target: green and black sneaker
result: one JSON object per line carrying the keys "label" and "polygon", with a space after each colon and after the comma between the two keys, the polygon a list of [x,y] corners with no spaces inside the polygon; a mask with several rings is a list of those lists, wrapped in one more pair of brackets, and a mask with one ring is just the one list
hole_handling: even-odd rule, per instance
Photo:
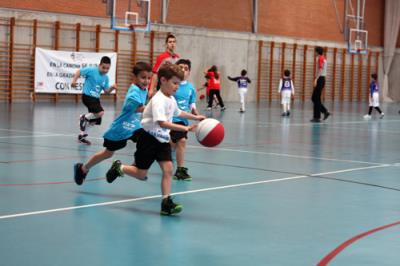
{"label": "green and black sneaker", "polygon": [[192,178],[188,173],[188,168],[182,167],[177,167],[177,169],[174,176],[173,177],[174,180],[176,180],[191,181],[192,179]]}
{"label": "green and black sneaker", "polygon": [[107,171],[106,175],[106,179],[108,183],[112,183],[117,177],[121,177],[125,174],[121,171],[121,164],[122,164],[120,160],[115,160],[112,164],[111,168]]}
{"label": "green and black sneaker", "polygon": [[161,210],[160,214],[168,216],[180,213],[182,211],[183,207],[181,204],[174,203],[171,197],[169,195],[168,197],[162,200],[161,206]]}

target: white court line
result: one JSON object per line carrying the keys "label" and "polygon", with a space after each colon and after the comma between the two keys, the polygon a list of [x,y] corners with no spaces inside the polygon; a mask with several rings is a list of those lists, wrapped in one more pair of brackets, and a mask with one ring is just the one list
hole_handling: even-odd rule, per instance
{"label": "white court line", "polygon": [[[67,135],[61,134],[50,134],[48,135],[29,135],[13,136],[0,136],[0,139],[17,138],[29,138],[46,137],[52,137],[61,136],[65,136]],[[73,135],[69,135],[67,136],[72,136]]]}
{"label": "white court line", "polygon": [[371,132],[382,133],[394,134],[398,135],[399,133],[399,131],[386,130],[371,128],[367,128],[353,127],[349,127],[333,126],[328,127],[331,129],[337,129],[354,130],[358,130]]}
{"label": "white court line", "polygon": [[[255,151],[240,150],[236,149],[222,148],[212,148],[212,151],[213,150],[224,151],[234,152],[245,153],[254,154],[265,155],[269,155],[285,157],[294,158],[307,159],[311,159],[329,161],[333,161],[351,163],[367,164],[374,165],[382,165],[382,163],[371,162],[352,160],[337,159],[333,158],[317,157],[307,156],[295,155],[279,153],[259,152]],[[187,145],[188,148],[201,149],[211,150],[211,149],[206,147],[198,146]]]}
{"label": "white court line", "polygon": [[[240,187],[262,184],[287,181],[308,178],[316,176],[329,175],[355,171],[359,171],[371,169],[376,168],[380,168],[392,166],[392,164],[384,164],[382,165],[365,167],[345,169],[341,170],[326,172],[319,173],[308,175],[300,175],[284,178],[242,183],[222,186],[199,189],[173,193],[170,195],[182,195],[203,192],[233,188]],[[75,206],[60,208],[29,212],[13,214],[5,215],[0,216],[0,220],[5,219],[17,218],[20,217],[37,215],[51,213],[67,211],[94,207],[114,205],[124,203],[147,200],[161,197],[161,195],[153,195],[144,197],[127,199],[123,200],[105,202],[85,205]]]}
{"label": "white court line", "polygon": [[[235,152],[252,154],[267,155],[271,155],[276,156],[293,158],[306,159],[312,159],[326,161],[333,161],[351,163],[368,164],[377,165],[381,165],[381,163],[371,162],[352,160],[347,160],[331,158],[319,157],[306,156],[296,155],[287,154],[275,153],[262,152],[252,151],[233,149],[225,148],[212,148],[212,150],[223,151]],[[59,134],[53,133],[53,135],[46,135],[49,136],[55,136],[53,137],[61,136],[65,136],[69,137],[77,135],[75,134]],[[211,149],[207,148],[200,146],[187,145],[188,148],[209,150]],[[94,137],[89,137],[92,139],[103,140],[103,138],[102,137],[98,137],[92,136]],[[30,136],[33,137],[40,137],[45,135],[36,135],[34,136]],[[18,137],[20,136],[15,136]]]}
{"label": "white court line", "polygon": [[[261,128],[268,127],[268,125],[275,125],[294,126],[318,126],[316,125],[323,126],[340,125],[345,124],[343,125],[352,124],[367,124],[372,122],[370,121],[348,121],[336,122],[324,121],[320,123],[310,123],[312,122],[304,123],[290,123],[286,124],[277,122],[256,123],[257,125],[257,127],[263,127]],[[400,122],[400,120],[389,120],[385,119],[387,120],[382,120],[378,121],[379,123],[390,122]]]}
{"label": "white court line", "polygon": [[59,133],[49,132],[43,132],[31,130],[22,130],[12,129],[0,128],[0,131],[4,131],[19,132],[37,133],[40,134],[57,134]]}

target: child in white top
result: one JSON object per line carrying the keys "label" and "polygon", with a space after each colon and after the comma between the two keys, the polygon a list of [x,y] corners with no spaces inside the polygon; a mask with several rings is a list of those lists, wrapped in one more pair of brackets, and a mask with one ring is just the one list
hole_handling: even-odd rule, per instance
{"label": "child in white top", "polygon": [[171,190],[171,183],[173,167],[170,142],[170,130],[187,132],[195,129],[197,125],[191,125],[185,126],[172,123],[173,116],[196,120],[202,120],[206,118],[201,115],[195,115],[182,111],[178,108],[176,100],[173,96],[176,92],[181,81],[183,80],[184,74],[180,67],[176,65],[166,65],[161,67],[158,73],[158,77],[161,83],[160,90],[156,93],[145,107],[141,123],[144,131],[140,136],[137,143],[137,149],[135,153],[135,165],[122,165],[119,160],[114,161],[106,176],[109,183],[113,182],[117,177],[121,177],[125,174],[136,178],[143,179],[147,176],[148,170],[155,160],[159,163],[162,173],[161,188],[162,192],[161,215],[170,215],[178,213],[183,209],[182,205],[173,202],[170,196]]}

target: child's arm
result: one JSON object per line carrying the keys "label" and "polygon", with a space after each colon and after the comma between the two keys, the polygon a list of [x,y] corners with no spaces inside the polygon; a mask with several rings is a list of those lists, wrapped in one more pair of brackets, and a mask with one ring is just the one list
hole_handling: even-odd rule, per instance
{"label": "child's arm", "polygon": [[182,111],[179,115],[178,117],[185,118],[193,120],[198,120],[200,121],[206,118],[205,116],[201,115],[196,115],[186,112]]}
{"label": "child's arm", "polygon": [[192,125],[186,126],[178,124],[173,123],[168,121],[158,121],[158,123],[160,126],[160,127],[169,129],[175,131],[179,131],[184,132],[193,131],[193,129],[198,125]]}
{"label": "child's arm", "polygon": [[109,94],[113,91],[117,89],[117,84],[114,84],[108,88],[103,91],[108,94]]}
{"label": "child's arm", "polygon": [[[189,131],[194,131],[194,129],[198,126],[196,125],[192,125],[186,126],[178,124],[173,123],[168,121],[158,121],[158,125],[159,123],[160,127],[165,128],[176,131],[188,132]],[[193,120],[200,120],[198,121],[205,119],[206,117],[202,115],[194,115],[190,113],[182,111],[181,111],[178,117],[185,118]]]}
{"label": "child's arm", "polygon": [[237,77],[231,78],[233,77],[228,76],[228,79],[232,81],[236,81],[235,82],[240,78],[238,77]]}
{"label": "child's arm", "polygon": [[143,113],[144,109],[145,109],[145,105],[143,105],[139,107],[134,111],[137,113]]}
{"label": "child's arm", "polygon": [[295,93],[295,88],[292,80],[291,80],[292,94],[293,97]]}
{"label": "child's arm", "polygon": [[282,83],[283,82],[281,78],[279,84],[278,89],[278,93],[282,92],[281,91]]}
{"label": "child's arm", "polygon": [[78,69],[75,73],[72,80],[71,85],[71,87],[76,88],[77,84],[78,83],[76,83],[78,79],[80,76],[80,69]]}
{"label": "child's arm", "polygon": [[251,83],[251,81],[247,76],[246,78],[248,83]]}

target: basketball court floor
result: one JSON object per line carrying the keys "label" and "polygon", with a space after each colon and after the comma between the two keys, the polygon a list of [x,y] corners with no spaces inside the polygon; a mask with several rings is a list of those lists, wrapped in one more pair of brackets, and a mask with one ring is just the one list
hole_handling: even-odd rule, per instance
{"label": "basketball court floor", "polygon": [[[186,156],[187,165],[193,177],[193,182],[173,182],[174,199],[185,207],[180,215],[172,217],[160,216],[160,171],[157,163],[151,168],[148,181],[143,182],[127,177],[121,178],[109,185],[105,180],[105,173],[113,160],[108,160],[93,168],[82,186],[75,185],[73,178],[73,164],[87,159],[102,148],[102,134],[119,111],[121,105],[106,104],[103,125],[89,132],[93,142],[93,146],[83,146],[77,143],[78,117],[84,110],[83,105],[72,103],[0,104],[0,265],[18,265],[108,265],[322,265],[400,265],[400,123],[399,106],[394,104],[383,105],[384,119],[375,118],[367,122],[362,117],[369,107],[364,103],[327,105],[333,115],[325,122],[316,125],[309,122],[312,114],[310,105],[295,104],[290,118],[282,118],[279,104],[248,104],[246,114],[239,114],[237,103],[228,103],[225,113],[215,109],[209,115],[222,121],[227,132],[224,141],[220,146],[210,149],[202,147],[195,141],[194,134],[190,135]],[[131,143],[113,158],[132,163],[135,147]]]}

